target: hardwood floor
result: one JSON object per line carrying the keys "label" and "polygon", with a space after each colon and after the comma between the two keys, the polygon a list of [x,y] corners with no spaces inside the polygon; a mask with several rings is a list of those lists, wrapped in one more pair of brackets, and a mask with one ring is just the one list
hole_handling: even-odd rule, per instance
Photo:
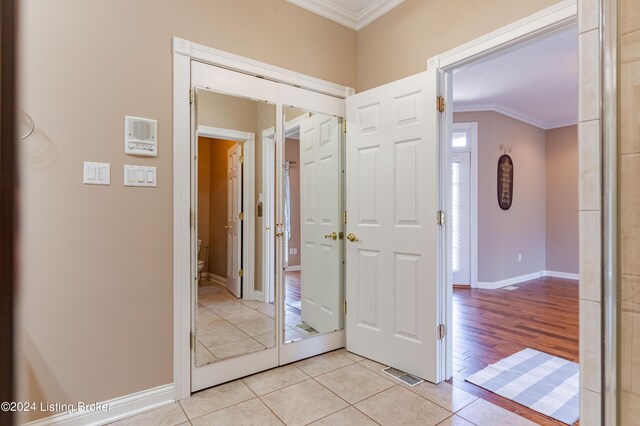
{"label": "hardwood floor", "polygon": [[285,309],[298,315],[301,315],[301,310],[291,305],[291,303],[299,302],[301,299],[301,271],[287,271],[285,275]]}
{"label": "hardwood floor", "polygon": [[578,327],[578,285],[576,281],[545,277],[516,285],[517,290],[487,290],[454,288],[453,315],[453,377],[449,382],[453,385],[542,425],[560,425],[564,424],[465,381],[466,377],[505,357],[528,347],[575,362],[579,362]]}

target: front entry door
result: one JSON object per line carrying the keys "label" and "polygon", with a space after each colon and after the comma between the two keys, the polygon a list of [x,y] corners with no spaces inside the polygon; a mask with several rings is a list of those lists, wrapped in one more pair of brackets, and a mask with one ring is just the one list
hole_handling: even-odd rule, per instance
{"label": "front entry door", "polygon": [[301,299],[302,307],[301,312],[303,321],[319,333],[326,333],[342,329],[342,319],[341,310],[343,302],[342,287],[335,284],[341,281],[341,270],[340,266],[342,242],[339,238],[342,214],[340,201],[342,197],[340,177],[341,176],[340,129],[338,118],[323,114],[314,114],[300,123],[300,132],[301,240]]}
{"label": "front entry door", "polygon": [[241,165],[242,147],[239,143],[231,147],[227,152],[227,252],[227,288],[234,296],[238,298],[242,297],[242,261],[242,172]]}
{"label": "front entry door", "polygon": [[437,139],[439,113],[436,107],[436,70],[430,70],[347,98],[346,204],[347,210],[346,296],[347,300],[347,349],[353,352],[436,383],[445,378],[439,373],[438,364],[442,342],[437,337],[440,322],[438,280],[440,227],[437,223],[439,171]]}

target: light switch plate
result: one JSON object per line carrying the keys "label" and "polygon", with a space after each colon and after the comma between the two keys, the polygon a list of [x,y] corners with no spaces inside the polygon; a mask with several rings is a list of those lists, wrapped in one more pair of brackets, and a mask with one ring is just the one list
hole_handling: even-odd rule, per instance
{"label": "light switch plate", "polygon": [[157,171],[156,167],[128,165],[124,165],[124,186],[135,187],[133,186],[146,187],[157,187]]}
{"label": "light switch plate", "polygon": [[93,185],[110,185],[110,163],[84,162],[83,183]]}

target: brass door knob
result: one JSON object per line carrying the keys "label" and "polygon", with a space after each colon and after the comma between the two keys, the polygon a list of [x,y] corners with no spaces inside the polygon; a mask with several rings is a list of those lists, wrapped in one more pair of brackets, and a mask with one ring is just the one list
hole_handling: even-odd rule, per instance
{"label": "brass door knob", "polygon": [[352,242],[354,242],[359,241],[356,235],[352,233],[350,233],[347,235],[347,239]]}
{"label": "brass door knob", "polygon": [[229,229],[229,225],[225,225],[225,227],[224,225],[225,229],[229,230],[227,229]]}
{"label": "brass door knob", "polygon": [[338,236],[336,232],[334,232],[331,234],[324,235],[325,240],[326,239],[330,239],[337,240]]}

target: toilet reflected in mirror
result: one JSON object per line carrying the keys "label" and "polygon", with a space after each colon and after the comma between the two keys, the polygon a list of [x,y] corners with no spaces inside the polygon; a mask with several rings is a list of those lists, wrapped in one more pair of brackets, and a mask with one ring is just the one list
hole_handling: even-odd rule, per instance
{"label": "toilet reflected in mirror", "polygon": [[197,267],[195,354],[196,367],[266,349],[275,346],[275,322],[274,295],[263,291],[261,270],[256,265],[262,254],[260,239],[261,219],[258,215],[257,206],[262,198],[259,190],[262,180],[262,168],[256,160],[262,155],[262,131],[275,126],[275,106],[266,102],[222,94],[202,89],[196,89],[197,155],[193,164],[197,186],[196,232],[195,268]]}
{"label": "toilet reflected in mirror", "polygon": [[344,321],[343,258],[344,245],[343,172],[342,118],[289,107],[284,108],[285,121],[283,193],[284,199],[284,342],[291,342],[343,329]]}

